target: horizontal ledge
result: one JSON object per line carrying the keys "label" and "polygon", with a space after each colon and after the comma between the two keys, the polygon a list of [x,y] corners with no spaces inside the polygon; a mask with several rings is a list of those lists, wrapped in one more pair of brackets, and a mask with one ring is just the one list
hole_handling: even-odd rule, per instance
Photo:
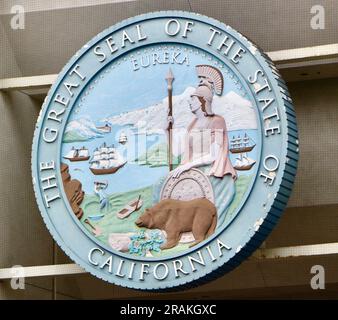
{"label": "horizontal ledge", "polygon": [[10,78],[4,79],[0,79],[0,90],[21,90],[42,89],[46,89],[50,87],[56,80],[58,75],[56,74],[48,74],[50,75],[45,75],[25,77]]}
{"label": "horizontal ledge", "polygon": [[288,258],[310,256],[327,255],[338,254],[338,242],[331,243],[308,245],[296,246],[273,248],[260,248],[252,255],[256,258],[265,259],[271,259]]}
{"label": "horizontal ledge", "polygon": [[10,279],[14,277],[38,277],[55,276],[64,275],[77,274],[86,273],[86,271],[76,264],[59,264],[57,265],[50,265],[38,266],[22,267],[16,266],[9,268],[0,269],[0,279]]}
{"label": "horizontal ledge", "polygon": [[[260,248],[253,254],[253,258],[260,259],[273,259],[288,258],[309,256],[328,255],[338,254],[338,243],[324,243],[326,244],[321,244],[298,246],[274,248],[266,249],[268,248]],[[87,272],[76,264],[60,264],[58,265],[32,266],[31,267],[7,268],[0,269],[0,279],[10,279],[14,277],[40,277],[55,276],[77,274],[82,274]]]}
{"label": "horizontal ledge", "polygon": [[316,60],[330,59],[338,57],[338,43],[333,44],[323,45],[318,46],[299,48],[283,50],[278,51],[268,52],[267,53],[271,60],[278,65],[284,64],[288,64],[294,62],[302,62]]}
{"label": "horizontal ledge", "polygon": [[[324,64],[337,63],[338,53],[338,42],[337,44],[333,44],[311,47],[293,49],[269,52],[267,54],[277,65],[279,69],[283,70],[287,69],[311,66],[316,66]],[[29,95],[42,94],[46,94],[49,88],[56,80],[58,75],[54,74],[46,75],[2,79],[0,79],[0,90],[19,90]]]}

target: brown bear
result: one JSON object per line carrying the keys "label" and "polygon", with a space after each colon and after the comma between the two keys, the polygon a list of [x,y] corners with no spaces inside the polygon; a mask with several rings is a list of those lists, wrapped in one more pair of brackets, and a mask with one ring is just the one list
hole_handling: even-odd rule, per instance
{"label": "brown bear", "polygon": [[190,201],[186,201],[167,199],[161,201],[152,207],[146,210],[138,219],[135,223],[138,227],[145,227],[149,229],[160,229],[166,231],[167,235],[167,241],[161,247],[161,249],[168,249],[174,247],[178,244],[182,233],[187,232],[192,232],[195,240],[190,246],[191,247],[203,241],[213,233],[216,227],[217,221],[217,210],[214,204],[205,198],[199,198]]}

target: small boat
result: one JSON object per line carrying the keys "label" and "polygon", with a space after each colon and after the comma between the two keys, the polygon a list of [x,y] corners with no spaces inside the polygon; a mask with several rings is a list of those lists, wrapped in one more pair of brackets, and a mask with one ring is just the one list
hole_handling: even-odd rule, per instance
{"label": "small boat", "polygon": [[117,217],[121,219],[123,219],[127,217],[132,213],[139,210],[142,206],[143,205],[143,201],[141,199],[141,195],[136,199],[134,200],[129,203],[122,209],[117,213]]}
{"label": "small boat", "polygon": [[119,139],[119,143],[123,145],[127,143],[128,139],[126,134],[124,133],[126,132],[121,132]]}
{"label": "small boat", "polygon": [[103,218],[104,216],[104,214],[100,214],[96,215],[89,215],[88,218],[93,221],[97,221]]}
{"label": "small boat", "polygon": [[235,163],[234,167],[236,170],[243,171],[250,170],[256,162],[256,161],[246,156],[242,156],[241,158],[237,158],[236,162]]}
{"label": "small boat", "polygon": [[110,133],[111,131],[111,126],[110,126],[107,124],[103,125],[105,126],[100,126],[96,127],[97,129],[104,133]]}
{"label": "small boat", "polygon": [[69,152],[68,152],[66,156],[62,157],[69,160],[72,162],[79,161],[85,161],[89,160],[90,157],[89,152],[87,148],[83,147],[81,149],[77,149],[73,147],[72,148]]}

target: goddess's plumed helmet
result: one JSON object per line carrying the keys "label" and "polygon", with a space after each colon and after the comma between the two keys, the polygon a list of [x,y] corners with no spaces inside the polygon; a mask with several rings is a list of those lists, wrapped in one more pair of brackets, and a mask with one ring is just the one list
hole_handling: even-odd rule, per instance
{"label": "goddess's plumed helmet", "polygon": [[206,86],[208,87],[212,90],[218,95],[222,95],[224,85],[224,81],[222,73],[218,69],[213,66],[207,65],[197,65],[196,68],[197,76],[199,77],[200,81],[199,85],[202,86]]}
{"label": "goddess's plumed helmet", "polygon": [[211,104],[212,104],[213,96],[212,90],[207,86],[203,85],[199,85],[201,86],[198,86],[193,94],[190,95],[192,96],[196,96],[202,98],[205,102],[205,103],[202,109],[203,109],[204,113],[209,116],[213,115]]}
{"label": "goddess's plumed helmet", "polygon": [[213,115],[212,109],[213,91],[218,95],[222,95],[224,85],[224,81],[222,73],[216,68],[212,66],[208,65],[197,65],[196,68],[197,75],[200,80],[199,85],[196,89],[192,96],[197,96],[202,98],[205,102],[203,108],[204,113],[209,116]]}
{"label": "goddess's plumed helmet", "polygon": [[191,96],[195,96],[204,98],[205,101],[211,104],[213,99],[213,95],[211,89],[207,86],[203,85],[199,85],[201,86],[198,86],[194,92],[194,93],[191,94]]}

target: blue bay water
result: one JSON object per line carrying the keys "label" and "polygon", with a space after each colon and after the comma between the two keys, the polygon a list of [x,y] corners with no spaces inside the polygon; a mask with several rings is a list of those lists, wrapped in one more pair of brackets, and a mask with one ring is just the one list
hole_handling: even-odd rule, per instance
{"label": "blue bay water", "polygon": [[[91,156],[96,148],[101,146],[105,142],[109,147],[113,144],[124,158],[128,160],[127,164],[114,174],[104,175],[94,175],[89,168],[89,161],[73,162],[62,158],[61,160],[68,165],[72,179],[78,179],[81,183],[86,194],[94,194],[94,181],[108,181],[108,187],[105,193],[110,194],[118,192],[125,192],[149,186],[155,183],[162,177],[168,174],[168,166],[156,167],[150,167],[146,165],[138,165],[132,160],[144,154],[146,150],[155,145],[166,142],[164,136],[153,135],[145,137],[145,135],[135,135],[133,130],[129,127],[112,126],[112,133],[104,134],[103,137],[83,142],[63,143],[62,155],[66,155],[72,147],[79,148],[85,146],[89,151]],[[237,130],[228,132],[229,143],[233,136],[237,137],[239,136],[243,137],[245,132],[257,146],[247,155],[257,161],[260,151],[259,139],[257,130]],[[128,142],[124,146],[118,143],[118,138],[121,131],[127,132]],[[237,171],[238,175],[244,175],[253,174],[258,164],[257,162],[252,169],[248,171]],[[238,155],[229,153],[231,161],[234,164]]]}
{"label": "blue bay water", "polygon": [[[73,146],[76,148],[87,147],[91,157],[94,150],[105,142],[109,146],[114,145],[118,151],[128,162],[114,174],[100,175],[94,175],[89,168],[90,164],[89,161],[72,162],[62,157],[61,161],[69,166],[69,171],[72,179],[78,179],[82,184],[83,189],[86,194],[94,194],[94,181],[108,181],[108,187],[105,192],[108,194],[119,192],[126,192],[151,185],[168,173],[168,166],[156,167],[151,167],[144,165],[138,165],[133,160],[142,155],[154,144],[166,142],[159,136],[149,136],[145,137],[145,135],[139,136],[135,135],[133,130],[128,127],[113,126],[111,133],[106,134],[102,137],[82,142],[64,143],[62,149],[62,156],[66,155]],[[124,146],[118,143],[118,139],[121,131],[127,132],[128,142]]]}

